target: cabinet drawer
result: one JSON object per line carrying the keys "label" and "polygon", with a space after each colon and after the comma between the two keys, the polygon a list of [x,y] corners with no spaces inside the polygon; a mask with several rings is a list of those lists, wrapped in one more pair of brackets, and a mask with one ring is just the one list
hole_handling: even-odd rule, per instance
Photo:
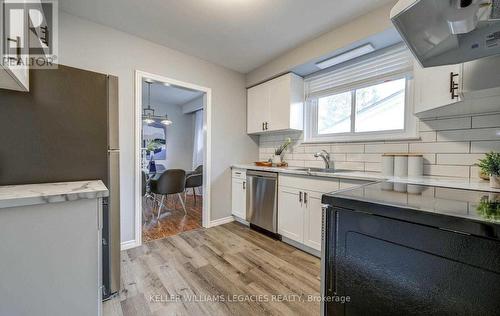
{"label": "cabinet drawer", "polygon": [[246,170],[242,169],[232,169],[232,178],[233,178],[239,179],[246,180]]}
{"label": "cabinet drawer", "polygon": [[323,193],[326,193],[338,190],[339,188],[339,179],[335,178],[325,178],[311,177],[301,176],[279,175],[279,186],[294,188]]}

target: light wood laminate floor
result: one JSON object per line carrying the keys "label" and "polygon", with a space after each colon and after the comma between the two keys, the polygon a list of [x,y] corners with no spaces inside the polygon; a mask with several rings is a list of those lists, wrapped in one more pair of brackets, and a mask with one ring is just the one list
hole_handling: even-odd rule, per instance
{"label": "light wood laminate floor", "polygon": [[234,222],[208,229],[197,229],[174,236],[149,242],[140,247],[122,252],[122,289],[119,295],[113,299],[104,303],[104,316],[177,315],[320,315],[320,306],[318,301],[320,286],[320,260],[281,242],[273,240]]}
{"label": "light wood laminate floor", "polygon": [[157,210],[151,211],[151,203],[143,203],[145,217],[147,217],[142,228],[142,238],[144,243],[152,240],[159,239],[179,234],[179,233],[203,227],[202,226],[202,204],[203,200],[202,196],[197,196],[195,204],[193,195],[187,194],[185,204],[187,215],[183,210],[177,196],[173,195],[166,200],[166,204],[162,211],[159,222],[156,219]]}

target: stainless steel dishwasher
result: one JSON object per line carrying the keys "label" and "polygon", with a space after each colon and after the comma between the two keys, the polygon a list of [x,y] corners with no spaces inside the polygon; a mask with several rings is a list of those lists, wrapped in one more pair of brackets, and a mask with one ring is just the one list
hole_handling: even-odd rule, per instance
{"label": "stainless steel dishwasher", "polygon": [[277,228],[277,210],[277,196],[278,178],[277,173],[251,170],[247,170],[247,203],[246,208],[247,220],[250,224],[250,227],[272,236],[278,239]]}

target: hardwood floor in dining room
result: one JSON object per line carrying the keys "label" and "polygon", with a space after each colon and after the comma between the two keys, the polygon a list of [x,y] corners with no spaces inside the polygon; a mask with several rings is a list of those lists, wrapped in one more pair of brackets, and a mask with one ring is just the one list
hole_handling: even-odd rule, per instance
{"label": "hardwood floor in dining room", "polygon": [[234,222],[212,228],[192,230],[178,235],[145,243],[143,246],[122,252],[122,289],[118,296],[104,303],[104,316],[171,315],[320,315],[320,305],[318,301],[320,289],[320,259],[316,258],[279,241],[273,240],[238,223]]}
{"label": "hardwood floor in dining room", "polygon": [[167,200],[166,205],[161,212],[159,224],[156,220],[156,209],[153,211],[150,204],[143,203],[143,211],[146,218],[142,228],[142,239],[144,243],[152,240],[159,239],[179,234],[179,233],[203,227],[202,226],[202,209],[203,197],[199,195],[196,198],[196,204],[193,195],[189,194],[186,197],[185,205],[187,214],[185,214],[176,195],[170,196]]}

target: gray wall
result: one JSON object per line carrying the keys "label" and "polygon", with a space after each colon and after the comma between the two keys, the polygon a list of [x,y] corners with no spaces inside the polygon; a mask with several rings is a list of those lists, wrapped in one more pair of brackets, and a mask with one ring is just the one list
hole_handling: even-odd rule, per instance
{"label": "gray wall", "polygon": [[244,76],[236,72],[122,32],[61,12],[59,22],[59,60],[61,64],[115,75],[119,77],[121,169],[121,242],[132,242],[136,239],[134,234],[135,222],[135,202],[134,189],[135,173],[134,118],[135,70],[140,70],[207,87],[212,89],[212,123],[211,208],[211,221],[231,215],[230,191],[231,187],[230,164],[258,158],[258,143],[246,135],[246,93]]}

